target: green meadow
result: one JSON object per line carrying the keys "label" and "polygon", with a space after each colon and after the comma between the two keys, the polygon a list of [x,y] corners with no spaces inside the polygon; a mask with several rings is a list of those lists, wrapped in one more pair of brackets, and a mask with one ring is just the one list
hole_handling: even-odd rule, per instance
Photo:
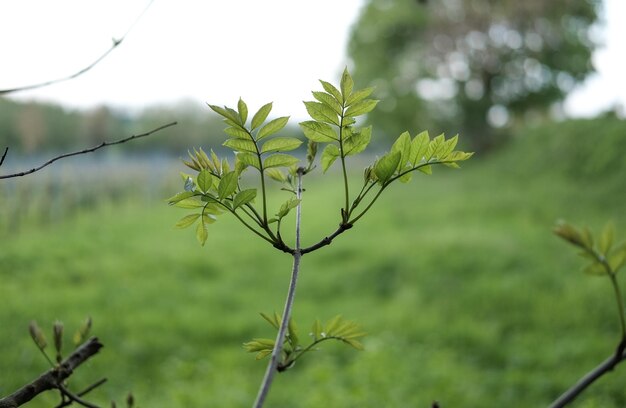
{"label": "green meadow", "polygon": [[[626,238],[623,132],[593,143],[580,128],[595,128],[591,121],[534,130],[502,151],[487,157],[475,156],[459,170],[436,168],[432,177],[416,173],[410,183],[393,185],[362,220],[327,247],[304,256],[293,316],[303,338],[316,318],[327,320],[338,314],[360,323],[367,333],[364,352],[328,342],[275,380],[267,407],[311,408],[326,407],[427,407],[436,400],[444,407],[544,407],[613,351],[619,339],[619,325],[610,281],[581,273],[584,262],[571,247],[551,233],[558,218],[599,231],[610,218],[614,221],[620,238]],[[252,403],[266,365],[244,351],[241,344],[255,337],[274,337],[274,331],[258,314],[282,310],[292,261],[225,215],[210,227],[207,245],[199,247],[192,230],[175,230],[172,225],[189,211],[168,207],[163,199],[177,191],[183,166],[175,164],[134,177],[119,176],[120,191],[112,195],[98,182],[86,183],[83,194],[97,200],[67,212],[41,215],[65,189],[77,190],[71,180],[54,194],[45,188],[47,177],[18,180],[0,192],[0,211],[3,216],[0,233],[0,394],[5,395],[32,379],[49,367],[28,335],[28,323],[35,319],[51,338],[51,324],[57,319],[64,321],[68,340],[87,315],[94,319],[93,332],[106,346],[70,380],[76,390],[106,376],[107,383],[89,395],[94,402],[122,401],[131,390],[140,407],[246,407]],[[339,174],[307,176],[303,204],[303,245],[310,244],[333,232],[339,222],[343,191]],[[573,406],[613,408],[626,406],[623,366],[595,383]],[[51,407],[59,400],[57,393],[39,396],[29,407]],[[18,215],[21,207],[33,212],[15,227],[9,207]],[[270,200],[276,209],[288,193],[278,191]],[[294,224],[286,223],[283,230],[286,237]],[[18,183],[30,186],[16,195]],[[102,172],[102,183],[113,176]],[[35,196],[39,210],[30,207]],[[359,183],[360,170],[351,175]]]}

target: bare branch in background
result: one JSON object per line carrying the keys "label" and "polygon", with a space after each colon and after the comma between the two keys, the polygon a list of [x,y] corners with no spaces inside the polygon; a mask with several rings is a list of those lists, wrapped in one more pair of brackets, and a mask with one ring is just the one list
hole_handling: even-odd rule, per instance
{"label": "bare branch in background", "polygon": [[[5,179],[25,176],[38,171],[60,159],[92,152],[104,147],[120,144],[136,139],[152,135],[157,132],[177,124],[177,122],[173,122],[163,125],[148,132],[137,135],[133,135],[129,137],[111,142],[104,141],[100,144],[91,148],[69,153],[62,154],[51,159],[39,166],[26,171],[4,175],[0,175],[0,180]],[[5,157],[8,149],[5,150]],[[4,161],[4,155],[2,159]]]}
{"label": "bare branch in background", "polygon": [[[91,385],[84,390],[76,394],[76,396],[81,397],[85,396],[87,394],[98,387],[105,383],[108,379],[104,378]],[[55,407],[57,408],[63,408],[69,406],[74,402],[73,400],[68,398],[68,399],[64,401],[60,404]]]}
{"label": "bare branch in background", "polygon": [[75,369],[97,353],[103,346],[96,337],[93,337],[78,348],[64,361],[57,367],[51,369],[30,383],[24,386],[10,395],[0,399],[0,408],[15,408],[24,405],[42,392],[53,389],[62,389],[64,381],[72,375]]}
{"label": "bare branch in background", "polygon": [[8,89],[0,89],[0,96],[12,93],[33,89],[39,88],[65,81],[73,79],[81,75],[90,70],[110,54],[113,50],[119,46],[134,27],[147,11],[154,1],[155,0],[151,0],[140,14],[131,25],[122,37],[118,39],[113,38],[112,46],[92,63],[75,73],[68,76],[39,83]]}
{"label": "bare branch in background", "polygon": [[9,147],[6,147],[4,153],[0,159],[0,166],[2,165],[5,159],[8,152]]}

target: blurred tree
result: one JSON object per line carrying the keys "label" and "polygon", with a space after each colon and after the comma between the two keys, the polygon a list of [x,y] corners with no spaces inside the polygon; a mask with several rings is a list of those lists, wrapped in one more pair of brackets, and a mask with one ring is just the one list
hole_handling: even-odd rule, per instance
{"label": "blurred tree", "polygon": [[378,87],[376,93],[383,101],[370,118],[374,126],[394,136],[409,128],[435,127],[439,131],[462,131],[474,149],[484,150],[494,145],[498,128],[504,128],[531,117],[545,117],[553,104],[560,102],[573,87],[593,71],[590,60],[595,44],[590,34],[590,27],[597,19],[599,0],[445,0],[422,2],[411,0],[368,0],[358,21],[353,28],[349,45],[349,53],[354,62],[354,76],[356,81]]}
{"label": "blurred tree", "polygon": [[126,133],[126,129],[124,129],[123,117],[122,113],[116,113],[106,106],[101,105],[83,114],[82,129],[81,134],[84,134],[87,139],[87,144],[96,144],[106,140],[114,139],[118,135]]}

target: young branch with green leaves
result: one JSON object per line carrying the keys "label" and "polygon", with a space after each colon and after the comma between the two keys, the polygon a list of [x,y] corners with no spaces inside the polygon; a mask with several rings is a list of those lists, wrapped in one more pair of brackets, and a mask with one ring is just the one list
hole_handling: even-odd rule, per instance
{"label": "young branch with green leaves", "polygon": [[[293,266],[285,307],[281,316],[265,317],[278,331],[276,340],[257,339],[245,344],[248,351],[257,351],[260,358],[272,354],[254,406],[261,407],[267,397],[275,371],[283,371],[323,341],[335,339],[358,348],[362,347],[355,339],[363,334],[356,324],[338,318],[331,320],[323,331],[319,322],[312,332],[313,342],[304,348],[297,342],[291,314],[302,256],[332,243],[335,238],[353,227],[373,206],[383,192],[395,181],[408,182],[416,170],[431,175],[433,167],[439,164],[458,169],[458,162],[469,159],[473,154],[455,150],[458,137],[447,139],[442,134],[432,139],[425,131],[412,138],[407,131],[399,136],[389,151],[365,169],[362,183],[357,196],[351,196],[348,159],[366,150],[372,138],[372,127],[358,127],[356,118],[372,111],[379,101],[368,98],[374,88],[355,90],[353,81],[347,69],[343,72],[338,88],[326,81],[320,81],[324,91],[313,92],[314,101],[305,102],[305,106],[312,120],[301,122],[300,126],[307,140],[306,165],[300,165],[300,159],[288,153],[299,148],[303,141],[292,137],[273,136],[285,127],[289,117],[280,117],[266,122],[272,108],[271,103],[261,106],[248,124],[248,106],[240,98],[236,109],[210,105],[211,109],[222,117],[227,126],[225,132],[229,137],[223,144],[234,151],[235,157],[232,167],[227,159],[221,159],[211,150],[209,155],[201,149],[194,149],[183,163],[197,174],[181,173],[185,189],[167,200],[171,206],[195,210],[181,219],[175,226],[185,228],[196,224],[196,237],[203,246],[208,238],[207,226],[215,222],[218,216],[224,213],[230,213],[255,235],[293,257]],[[314,169],[319,145],[325,145],[319,162],[324,173],[336,162],[340,162],[344,196],[337,229],[310,246],[302,247],[300,242],[302,179]],[[267,177],[280,183],[282,188],[292,194],[271,217],[269,207]],[[291,247],[283,240],[281,230],[282,220],[296,208],[295,247]],[[249,179],[241,177],[248,169],[254,173],[258,182],[255,187],[248,186]],[[261,204],[255,203],[260,188]]]}
{"label": "young branch with green leaves", "polygon": [[626,241],[615,246],[615,233],[613,224],[608,223],[603,230],[598,239],[594,240],[592,233],[586,227],[582,230],[564,222],[560,222],[554,229],[555,234],[581,250],[578,254],[589,261],[582,271],[593,276],[608,277],[612,287],[616,302],[620,336],[615,352],[599,365],[588,373],[550,405],[550,408],[560,408],[566,406],[598,379],[615,368],[620,363],[626,359],[626,322],[623,298],[617,277],[617,273],[626,263]]}

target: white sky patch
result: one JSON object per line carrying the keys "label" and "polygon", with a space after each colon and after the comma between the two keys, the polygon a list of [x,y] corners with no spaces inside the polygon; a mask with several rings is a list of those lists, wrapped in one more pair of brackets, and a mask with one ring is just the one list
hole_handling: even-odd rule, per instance
{"label": "white sky patch", "polygon": [[626,0],[604,0],[604,10],[602,14],[605,21],[604,27],[600,28],[600,40],[602,44],[594,53],[593,60],[597,73],[591,76],[580,86],[572,92],[566,100],[565,109],[568,114],[574,116],[593,116],[600,112],[616,107],[623,110],[626,106],[626,25],[622,21],[626,13]]}
{"label": "white sky patch", "polygon": [[[253,111],[268,101],[274,101],[275,114],[303,118],[307,116],[301,101],[311,99],[310,90],[320,90],[318,79],[336,81],[347,62],[346,49],[350,28],[357,18],[365,0],[318,0],[314,2],[296,2],[288,0],[232,0],[226,1],[188,0],[182,1],[156,0],[123,43],[91,71],[76,79],[44,88],[15,94],[13,98],[55,101],[71,107],[87,108],[102,104],[133,110],[156,104],[169,104],[186,99],[203,103],[235,105],[241,95]],[[21,0],[0,2],[0,15],[4,18],[0,28],[0,52],[2,56],[0,89],[21,86],[72,74],[90,63],[110,47],[112,39],[121,37],[149,2],[145,0],[82,1],[78,0]],[[605,45],[596,52],[594,59],[598,72],[568,98],[565,109],[573,115],[591,115],[620,103],[626,106],[626,55],[623,44],[626,28],[619,20],[626,15],[626,2],[622,0],[606,0],[607,25],[603,32]]]}

